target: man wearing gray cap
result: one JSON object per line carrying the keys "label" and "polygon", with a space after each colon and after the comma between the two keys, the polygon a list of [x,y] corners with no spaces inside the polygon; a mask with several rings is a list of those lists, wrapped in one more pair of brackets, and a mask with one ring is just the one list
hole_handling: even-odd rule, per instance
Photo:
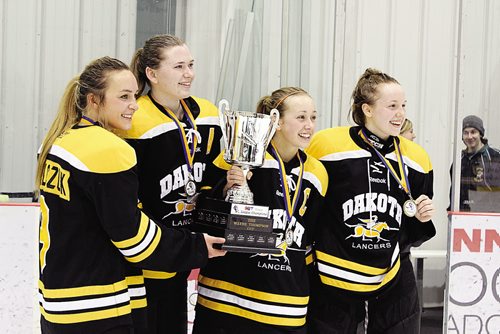
{"label": "man wearing gray cap", "polygon": [[488,140],[484,137],[485,131],[482,119],[474,115],[470,115],[463,118],[462,135],[462,139],[467,148],[462,151],[461,165],[460,211],[494,211],[499,209],[491,207],[488,203],[492,196],[483,192],[500,191],[500,151],[488,145]]}

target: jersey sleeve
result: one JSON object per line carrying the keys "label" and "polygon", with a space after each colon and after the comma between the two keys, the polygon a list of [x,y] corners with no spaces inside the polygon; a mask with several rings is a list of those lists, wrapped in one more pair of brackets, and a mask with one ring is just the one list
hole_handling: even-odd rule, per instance
{"label": "jersey sleeve", "polygon": [[[410,218],[405,215],[402,224],[402,230],[400,243],[402,252],[409,251],[409,247],[419,247],[421,244],[435,236],[436,230],[433,221],[421,222],[415,217]],[[411,191],[414,198],[415,199],[422,195],[426,195],[432,199],[433,197],[433,171],[432,169],[424,173],[417,173],[412,177],[413,181],[411,184]]]}
{"label": "jersey sleeve", "polygon": [[90,183],[89,193],[92,197],[103,228],[113,243],[127,260],[138,267],[145,269],[173,272],[193,269],[204,265],[208,258],[208,254],[203,235],[192,233],[186,230],[178,230],[161,226],[155,223],[137,208],[138,188],[138,182],[134,167],[128,170],[109,174],[93,174]]}

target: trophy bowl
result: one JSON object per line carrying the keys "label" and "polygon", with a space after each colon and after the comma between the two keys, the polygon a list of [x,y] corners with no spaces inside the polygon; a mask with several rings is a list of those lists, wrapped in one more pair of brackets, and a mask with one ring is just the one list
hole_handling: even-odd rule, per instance
{"label": "trophy bowl", "polygon": [[[270,115],[254,112],[230,110],[228,101],[223,99],[219,103],[219,116],[225,147],[224,160],[229,164],[238,166],[242,168],[245,178],[250,169],[262,166],[265,160],[266,150],[277,128],[279,119],[279,113],[277,109],[272,109]],[[253,204],[253,195],[246,182],[243,186],[234,186],[228,190],[226,200],[233,203]]]}

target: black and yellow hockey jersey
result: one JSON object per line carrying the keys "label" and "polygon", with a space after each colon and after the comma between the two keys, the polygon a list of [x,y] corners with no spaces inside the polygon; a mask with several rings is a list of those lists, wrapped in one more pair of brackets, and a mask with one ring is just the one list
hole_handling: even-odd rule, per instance
{"label": "black and yellow hockey jersey", "polygon": [[[140,97],[137,102],[139,107],[132,120],[132,128],[127,132],[123,136],[136,151],[138,163],[139,191],[139,198],[142,210],[150,217],[156,221],[170,227],[179,228],[187,227],[191,224],[197,195],[188,196],[185,190],[189,171],[182,145],[182,140],[176,122],[161,110],[159,105],[148,95]],[[196,97],[189,97],[183,100],[195,119],[196,131],[186,118],[180,121],[184,127],[188,143],[192,144],[196,138],[197,144],[192,169],[192,174],[197,186],[197,194],[203,188],[209,188],[223,175],[211,173],[217,171],[211,163],[220,152],[220,142],[222,135],[219,124],[218,110],[210,101]],[[157,279],[168,279],[173,277],[175,273],[147,271],[143,272],[146,278]],[[159,290],[151,286],[151,290]]]}
{"label": "black and yellow hockey jersey", "polygon": [[[367,298],[390,286],[397,278],[400,262],[400,252],[408,251],[410,246],[419,244],[436,234],[432,221],[421,223],[415,218],[410,218],[405,215],[402,208],[408,196],[383,163],[372,147],[366,143],[360,135],[360,127],[340,127],[319,131],[313,138],[307,152],[321,161],[326,168],[329,178],[329,183],[315,245],[315,252],[320,280],[325,291],[350,297]],[[418,145],[400,136],[396,140],[400,148],[413,198],[425,194],[432,198],[433,192],[432,188],[433,178],[432,165],[426,152]],[[393,166],[401,179],[398,164],[392,136],[381,153]]]}
{"label": "black and yellow hockey jersey", "polygon": [[[298,156],[284,164],[291,196],[300,188],[296,208],[290,222],[286,214],[278,161],[268,151],[263,167],[252,170],[253,175],[249,182],[249,186],[254,195],[254,204],[268,206],[273,223],[273,230],[278,236],[277,245],[282,249],[282,253],[278,255],[232,253],[228,252],[224,257],[210,259],[206,267],[202,269],[199,278],[195,325],[204,328],[213,326],[230,328],[236,332],[238,328],[253,329],[259,333],[266,333],[270,326],[286,329],[297,328],[304,325],[309,297],[309,286],[306,259],[311,263],[310,246],[314,228],[328,183],[326,171],[320,162],[299,150],[303,165],[302,187],[297,186],[300,167]],[[285,233],[289,228],[293,234],[287,245]],[[216,165],[229,167],[219,155]]]}
{"label": "black and yellow hockey jersey", "polygon": [[93,125],[72,128],[56,139],[50,150],[44,169],[41,185],[40,207],[41,213],[39,243],[39,298],[41,314],[41,326],[44,333],[98,333],[115,326],[137,324],[146,305],[146,293],[140,268],[169,271],[188,270],[205,264],[208,256],[203,236],[159,227],[137,208],[137,199],[138,184],[136,172],[136,157],[133,149],[124,141],[105,129]]}
{"label": "black and yellow hockey jersey", "polygon": [[[138,99],[139,110],[133,115],[132,128],[123,136],[136,151],[138,162],[139,190],[139,197],[144,212],[153,219],[172,227],[186,227],[192,222],[192,213],[196,196],[187,196],[184,187],[187,181],[188,168],[182,146],[182,140],[176,122],[159,109],[158,105],[148,94]],[[198,190],[212,182],[206,182],[212,167],[211,163],[220,152],[220,146],[221,132],[219,124],[218,110],[212,103],[207,100],[195,97],[190,97],[183,100],[194,117],[197,130],[192,129],[192,124],[185,119],[181,121],[184,126],[188,143],[192,143],[196,137],[197,144],[192,171]]]}

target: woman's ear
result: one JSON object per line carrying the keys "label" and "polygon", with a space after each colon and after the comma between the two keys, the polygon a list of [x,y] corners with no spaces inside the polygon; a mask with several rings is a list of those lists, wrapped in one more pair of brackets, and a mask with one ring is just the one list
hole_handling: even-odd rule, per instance
{"label": "woman's ear", "polygon": [[96,95],[92,94],[94,93],[89,93],[87,96],[87,106],[93,108],[97,109],[99,104],[99,100]]}
{"label": "woman's ear", "polygon": [[153,83],[157,83],[158,82],[155,70],[149,67],[146,67],[145,72],[146,75],[149,81]]}
{"label": "woman's ear", "polygon": [[362,110],[366,118],[367,117],[371,117],[372,115],[372,113],[370,105],[366,103],[363,103],[362,106]]}

